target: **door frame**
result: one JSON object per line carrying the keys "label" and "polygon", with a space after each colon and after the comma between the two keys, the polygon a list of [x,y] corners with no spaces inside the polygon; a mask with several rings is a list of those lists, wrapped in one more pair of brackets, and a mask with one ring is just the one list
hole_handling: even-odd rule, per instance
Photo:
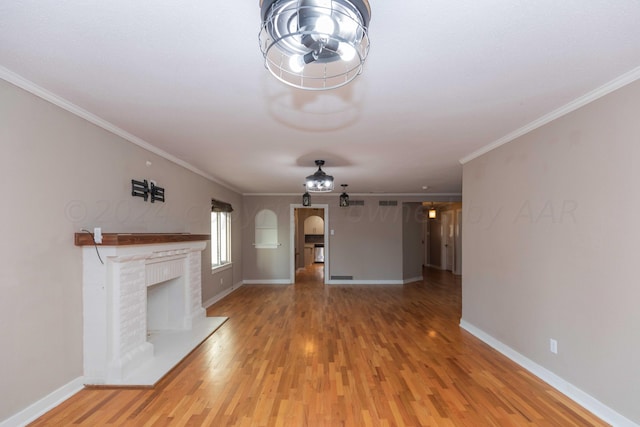
{"label": "door frame", "polygon": [[295,259],[295,209],[319,209],[323,210],[324,226],[324,254],[325,258],[323,270],[324,270],[324,284],[327,284],[329,268],[329,232],[328,234],[329,226],[329,204],[315,204],[312,206],[304,206],[301,204],[290,204],[290,254],[289,258],[290,272],[290,283],[295,284],[295,269],[296,271]]}

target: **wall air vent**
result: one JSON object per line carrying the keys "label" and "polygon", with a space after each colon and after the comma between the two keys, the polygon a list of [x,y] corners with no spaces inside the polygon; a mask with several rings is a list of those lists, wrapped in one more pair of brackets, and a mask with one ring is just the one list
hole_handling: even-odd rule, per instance
{"label": "wall air vent", "polygon": [[381,200],[380,202],[379,200],[379,206],[397,206],[398,203],[397,200],[393,200],[385,201]]}
{"label": "wall air vent", "polygon": [[350,200],[349,202],[349,206],[364,206],[364,200]]}
{"label": "wall air vent", "polygon": [[339,275],[332,275],[331,278],[331,280],[353,280],[353,276]]}

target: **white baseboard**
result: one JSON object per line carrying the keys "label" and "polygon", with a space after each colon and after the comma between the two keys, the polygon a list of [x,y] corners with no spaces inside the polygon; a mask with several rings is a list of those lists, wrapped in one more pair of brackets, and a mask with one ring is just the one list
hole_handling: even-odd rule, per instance
{"label": "white baseboard", "polygon": [[204,301],[202,305],[206,309],[238,289],[244,284],[241,282],[239,283],[232,286],[232,287],[221,292],[206,301]]}
{"label": "white baseboard", "polygon": [[30,405],[26,408],[6,419],[0,422],[0,427],[21,427],[30,423],[72,396],[84,388],[84,384],[83,377],[79,377],[64,385],[43,398]]}
{"label": "white baseboard", "polygon": [[583,391],[552,372],[534,362],[475,326],[461,319],[459,326],[467,331],[547,383],[606,422],[617,427],[640,427],[640,426],[612,409]]}
{"label": "white baseboard", "polygon": [[[325,282],[328,285],[350,285],[348,284],[357,285],[401,285],[407,283],[402,280],[329,280]],[[248,284],[255,285],[253,284],[276,285],[289,285],[293,283],[287,279],[266,279],[264,280],[243,280],[242,284]],[[411,281],[422,280],[422,278],[417,278],[415,279],[410,279]]]}
{"label": "white baseboard", "polygon": [[400,285],[404,284],[402,280],[328,280],[325,284],[332,285]]}
{"label": "white baseboard", "polygon": [[290,279],[265,279],[263,280],[243,280],[242,284],[255,284],[276,285],[287,285],[292,284]]}
{"label": "white baseboard", "polygon": [[406,284],[414,282],[423,281],[423,276],[417,276],[417,277],[405,279],[403,280],[403,284]]}

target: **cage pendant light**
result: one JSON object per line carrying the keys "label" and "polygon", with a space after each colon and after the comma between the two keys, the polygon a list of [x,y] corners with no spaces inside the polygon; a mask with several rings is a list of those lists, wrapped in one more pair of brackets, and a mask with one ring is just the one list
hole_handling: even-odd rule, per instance
{"label": "cage pendant light", "polygon": [[368,0],[260,0],[262,28],[259,34],[259,41],[266,68],[279,80],[296,88],[312,90],[324,90],[336,88],[347,84],[362,72],[363,65],[369,50],[368,27],[371,13]]}
{"label": "cage pendant light", "polygon": [[318,166],[318,170],[312,175],[307,176],[305,182],[306,188],[308,192],[328,192],[333,191],[334,187],[334,181],[333,176],[327,174],[320,168],[325,164],[324,160],[315,160],[315,164]]}

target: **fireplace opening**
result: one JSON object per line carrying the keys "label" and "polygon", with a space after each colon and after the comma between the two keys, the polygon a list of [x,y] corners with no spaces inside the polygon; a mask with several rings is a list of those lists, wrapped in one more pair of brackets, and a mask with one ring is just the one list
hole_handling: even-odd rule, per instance
{"label": "fireplace opening", "polygon": [[147,287],[147,336],[159,332],[185,329],[185,314],[186,316],[183,276],[179,277],[154,284]]}

